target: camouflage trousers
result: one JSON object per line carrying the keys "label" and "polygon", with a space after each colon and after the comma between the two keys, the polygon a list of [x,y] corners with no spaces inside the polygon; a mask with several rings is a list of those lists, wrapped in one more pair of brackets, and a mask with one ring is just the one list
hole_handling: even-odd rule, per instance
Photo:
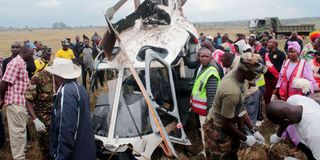
{"label": "camouflage trousers", "polygon": [[205,144],[206,158],[209,160],[221,160],[219,159],[226,160],[236,160],[237,158],[237,153],[240,146],[240,140],[232,137],[226,133],[224,129],[213,124],[213,120],[212,119],[210,120],[205,122],[203,126],[204,131],[205,135],[204,137],[205,139]]}
{"label": "camouflage trousers", "polygon": [[42,155],[42,159],[45,160],[49,160],[51,159],[49,149],[49,138],[50,122],[50,117],[46,114],[42,115],[41,113],[39,116],[38,114],[39,119],[44,123],[46,128],[46,132],[38,132],[37,135],[37,139],[40,149]]}

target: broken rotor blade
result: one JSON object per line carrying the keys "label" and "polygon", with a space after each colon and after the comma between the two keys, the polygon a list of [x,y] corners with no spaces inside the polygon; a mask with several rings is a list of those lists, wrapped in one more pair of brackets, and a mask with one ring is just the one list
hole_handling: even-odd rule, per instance
{"label": "broken rotor blade", "polygon": [[126,4],[127,0],[120,0],[120,1],[116,3],[113,7],[108,8],[105,15],[108,19],[112,19],[114,14],[124,5],[125,2]]}

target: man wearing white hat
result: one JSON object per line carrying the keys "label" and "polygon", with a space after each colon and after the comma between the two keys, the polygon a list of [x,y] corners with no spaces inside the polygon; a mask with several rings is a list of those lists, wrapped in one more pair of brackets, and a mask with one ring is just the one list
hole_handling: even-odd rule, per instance
{"label": "man wearing white hat", "polygon": [[84,160],[92,160],[96,159],[95,145],[92,121],[90,117],[90,106],[89,97],[84,87],[78,84],[75,79],[81,75],[81,68],[72,63],[72,61],[64,58],[54,58],[53,65],[44,69],[53,75],[54,85],[58,88],[56,93],[53,98],[53,106],[50,133],[50,153],[53,159]]}
{"label": "man wearing white hat", "polygon": [[254,53],[259,53],[262,47],[263,46],[259,43],[261,42],[258,42],[255,34],[250,34],[248,40],[248,44],[251,46],[253,54]]}

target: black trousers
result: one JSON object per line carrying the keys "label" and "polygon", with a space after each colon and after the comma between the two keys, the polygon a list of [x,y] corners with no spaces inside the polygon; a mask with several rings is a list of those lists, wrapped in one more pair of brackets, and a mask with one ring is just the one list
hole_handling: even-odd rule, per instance
{"label": "black trousers", "polygon": [[92,71],[90,69],[83,67],[82,68],[82,82],[84,87],[87,88],[87,82],[86,84],[87,80],[86,82],[87,78],[88,73],[89,75],[89,80],[92,74]]}
{"label": "black trousers", "polygon": [[105,71],[101,70],[103,71],[97,71],[97,75],[96,82],[96,84],[99,79],[99,81],[101,86],[104,86],[103,81],[104,83],[105,78],[104,80]]}
{"label": "black trousers", "polygon": [[5,142],[5,135],[3,121],[2,114],[0,110],[0,149],[4,146]]}
{"label": "black trousers", "polygon": [[[94,89],[98,89],[98,81],[99,81],[101,86],[103,87],[104,86],[103,82],[104,84],[104,79],[105,71],[97,71],[94,76],[94,85],[91,89],[91,90],[93,93]],[[90,84],[92,83],[91,81]]]}
{"label": "black trousers", "polygon": [[308,160],[316,160],[313,155],[311,150],[306,146],[302,143],[299,143],[297,147],[304,153],[305,153],[306,157],[307,155]]}

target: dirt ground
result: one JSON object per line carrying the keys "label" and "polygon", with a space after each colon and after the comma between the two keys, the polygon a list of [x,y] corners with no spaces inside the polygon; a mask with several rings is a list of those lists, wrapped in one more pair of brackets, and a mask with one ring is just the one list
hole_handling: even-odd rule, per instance
{"label": "dirt ground", "polygon": [[[241,148],[238,153],[239,160],[268,160],[269,156],[269,160],[278,160],[282,159],[286,156],[293,156],[299,159],[306,159],[301,151],[296,151],[291,148],[293,148],[292,144],[288,141],[283,142],[278,144],[273,147],[269,146],[269,139],[272,134],[276,132],[277,127],[272,123],[266,119],[265,120],[261,127],[257,127],[260,132],[264,137],[266,141],[266,145],[262,146],[263,145],[256,144],[252,147],[245,148]],[[201,138],[200,140],[200,134],[197,129],[195,123],[191,123],[192,126],[187,132],[188,137],[193,145],[186,148],[190,152],[187,154],[183,154],[183,147],[179,146],[176,148],[180,155],[179,159],[188,160],[186,159],[195,160],[206,160],[200,153],[202,148]],[[273,155],[279,156],[282,158],[276,157],[278,158],[270,158]]]}

